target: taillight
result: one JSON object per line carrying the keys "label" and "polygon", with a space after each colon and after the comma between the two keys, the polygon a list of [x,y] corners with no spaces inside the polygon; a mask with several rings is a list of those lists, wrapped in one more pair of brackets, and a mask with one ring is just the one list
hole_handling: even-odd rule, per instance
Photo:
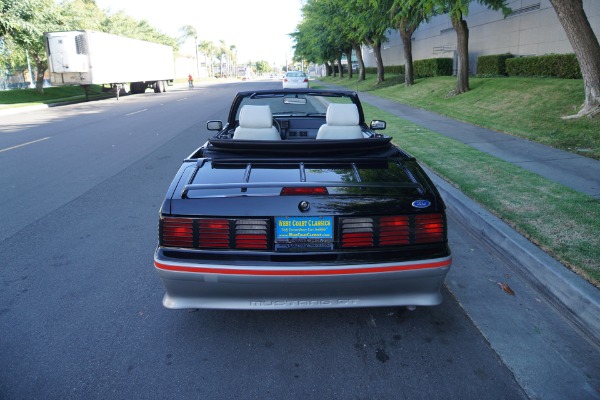
{"label": "taillight", "polygon": [[374,245],[374,224],[372,218],[345,218],[341,220],[341,247],[369,247]]}
{"label": "taillight", "polygon": [[236,248],[241,249],[268,249],[268,233],[269,227],[266,220],[259,220],[245,219],[243,220],[237,220],[235,226],[235,238]]}
{"label": "taillight", "polygon": [[162,246],[175,247],[184,247],[189,248],[193,247],[193,219],[177,218],[165,218],[160,221],[159,229],[160,243]]}
{"label": "taillight", "polygon": [[303,82],[306,83],[308,82],[308,78],[305,78]]}
{"label": "taillight", "polygon": [[408,216],[388,216],[379,218],[379,246],[400,245],[408,245],[410,242],[410,221]]}
{"label": "taillight", "polygon": [[225,219],[198,219],[199,239],[198,248],[230,248],[229,233],[229,221]]}
{"label": "taillight", "polygon": [[415,237],[414,242],[417,244],[443,241],[445,228],[444,225],[444,220],[442,214],[424,214],[424,215],[415,215],[415,229],[414,227]]}
{"label": "taillight", "polygon": [[364,218],[340,218],[340,244],[342,248],[401,246],[413,245],[439,242],[443,242],[446,238],[446,228],[443,214],[426,214],[422,215],[400,216],[388,216]]}
{"label": "taillight", "polygon": [[270,248],[270,226],[269,219],[234,219],[212,218],[199,218],[195,219],[166,217],[160,220],[159,227],[159,246],[172,247],[221,250],[226,249],[255,250],[265,250]]}
{"label": "taillight", "polygon": [[285,187],[281,189],[280,195],[327,195],[328,191],[326,187]]}

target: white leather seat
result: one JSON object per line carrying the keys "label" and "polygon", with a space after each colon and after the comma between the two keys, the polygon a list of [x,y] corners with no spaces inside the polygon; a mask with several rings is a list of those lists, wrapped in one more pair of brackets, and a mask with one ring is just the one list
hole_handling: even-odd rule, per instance
{"label": "white leather seat", "polygon": [[252,140],[280,140],[281,136],[277,130],[272,124],[272,114],[269,105],[243,105],[240,111],[239,118],[239,126],[235,129],[233,139]]}
{"label": "white leather seat", "polygon": [[343,104],[331,103],[328,107],[326,114],[326,123],[320,127],[316,137],[318,139],[362,139],[363,137],[362,129],[359,125],[359,116],[357,108],[354,104]]}

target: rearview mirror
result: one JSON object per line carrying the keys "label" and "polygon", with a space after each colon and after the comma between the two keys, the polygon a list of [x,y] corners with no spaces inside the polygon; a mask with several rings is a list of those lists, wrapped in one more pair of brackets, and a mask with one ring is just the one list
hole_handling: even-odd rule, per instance
{"label": "rearview mirror", "polygon": [[306,98],[290,97],[284,97],[283,101],[285,105],[286,104],[292,104],[303,105],[307,104],[307,102]]}
{"label": "rearview mirror", "polygon": [[386,121],[378,120],[372,120],[370,124],[370,128],[373,130],[382,130],[386,129]]}
{"label": "rearview mirror", "polygon": [[223,126],[222,121],[221,121],[212,120],[207,122],[207,129],[211,131],[218,131],[222,130]]}

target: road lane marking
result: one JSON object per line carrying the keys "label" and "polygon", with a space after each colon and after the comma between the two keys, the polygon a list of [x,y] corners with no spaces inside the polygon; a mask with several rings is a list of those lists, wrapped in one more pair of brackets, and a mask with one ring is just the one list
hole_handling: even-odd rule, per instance
{"label": "road lane marking", "polygon": [[147,109],[143,109],[143,110],[136,111],[131,113],[125,114],[125,116],[128,116],[143,112],[147,111]]}
{"label": "road lane marking", "polygon": [[51,137],[46,137],[44,138],[43,138],[25,143],[14,146],[8,148],[2,149],[0,149],[0,153],[3,152],[15,149],[21,147],[25,146],[39,142],[49,139]]}

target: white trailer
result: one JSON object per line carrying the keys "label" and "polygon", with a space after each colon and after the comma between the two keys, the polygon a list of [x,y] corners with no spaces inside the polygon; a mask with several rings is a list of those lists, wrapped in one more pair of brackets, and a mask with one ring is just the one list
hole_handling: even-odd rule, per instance
{"label": "white trailer", "polygon": [[143,93],[148,88],[153,88],[156,93],[165,92],[167,84],[172,84],[175,74],[173,49],[169,46],[88,30],[78,30],[62,32],[48,32],[44,34],[51,81],[52,85],[81,85],[87,91],[91,84],[108,85],[116,89],[117,95],[125,84],[129,84],[131,93]]}

